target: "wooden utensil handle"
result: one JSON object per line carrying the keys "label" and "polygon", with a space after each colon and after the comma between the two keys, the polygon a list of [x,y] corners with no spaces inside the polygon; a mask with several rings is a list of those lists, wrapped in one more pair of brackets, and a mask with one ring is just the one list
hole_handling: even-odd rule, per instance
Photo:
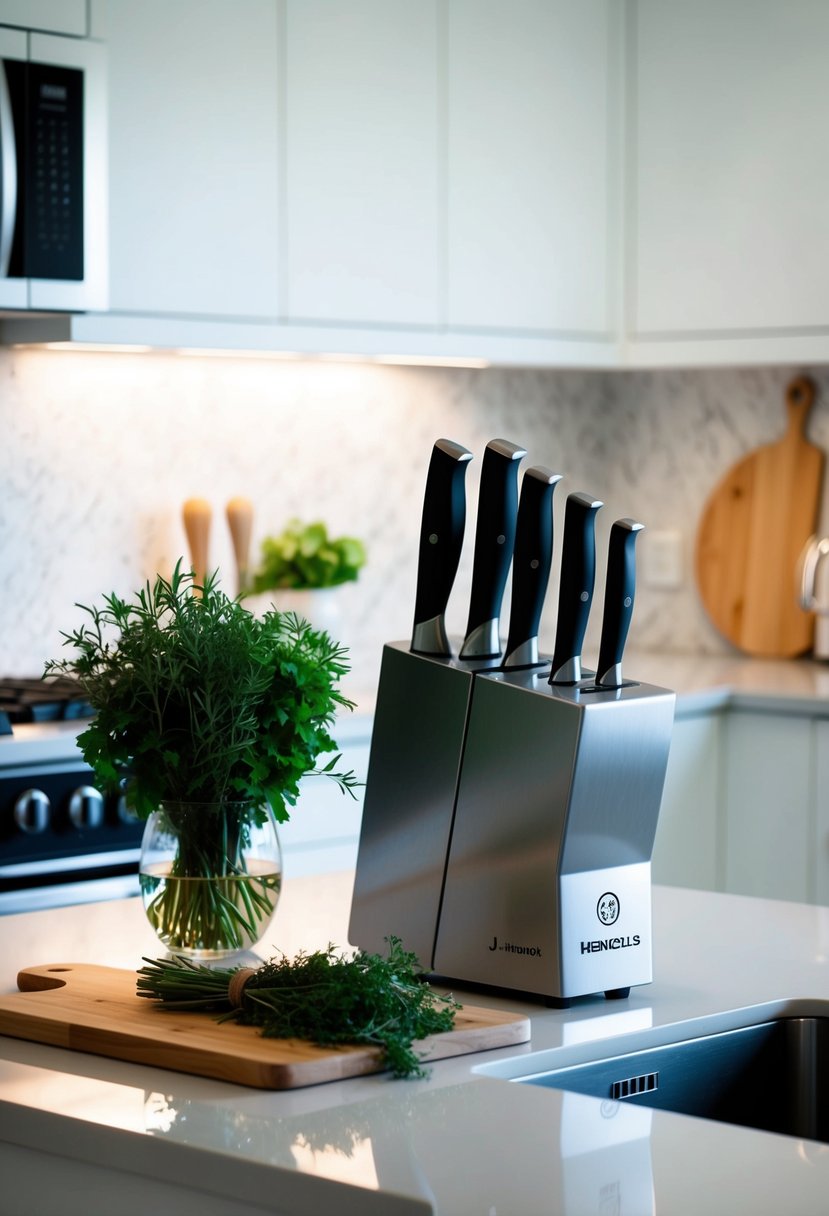
{"label": "wooden utensil handle", "polygon": [[200,497],[186,500],[183,506],[183,521],[190,551],[192,568],[195,576],[195,586],[202,587],[207,576],[209,534],[212,516],[212,509],[208,501]]}
{"label": "wooden utensil handle", "polygon": [[816,386],[813,380],[807,376],[799,376],[791,381],[786,391],[786,398],[789,422],[789,428],[800,432],[804,431],[808,416],[816,397]]}
{"label": "wooden utensil handle", "polygon": [[237,568],[238,593],[246,589],[253,518],[253,509],[250,501],[243,497],[235,497],[226,504],[226,515],[231,536]]}

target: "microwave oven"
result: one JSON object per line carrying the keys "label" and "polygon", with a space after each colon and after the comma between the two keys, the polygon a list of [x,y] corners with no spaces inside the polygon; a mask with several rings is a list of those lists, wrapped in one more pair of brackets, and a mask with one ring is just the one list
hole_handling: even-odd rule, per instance
{"label": "microwave oven", "polygon": [[7,316],[25,312],[76,312],[105,310],[108,298],[108,270],[106,50],[101,44],[82,39],[35,33],[0,27],[0,311]]}

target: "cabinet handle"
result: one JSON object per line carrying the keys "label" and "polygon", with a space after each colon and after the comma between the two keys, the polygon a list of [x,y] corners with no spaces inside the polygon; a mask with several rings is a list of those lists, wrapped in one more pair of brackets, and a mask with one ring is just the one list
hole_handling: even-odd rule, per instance
{"label": "cabinet handle", "polygon": [[5,65],[0,63],[0,277],[7,278],[16,220],[18,192],[17,171],[17,153],[11,102]]}

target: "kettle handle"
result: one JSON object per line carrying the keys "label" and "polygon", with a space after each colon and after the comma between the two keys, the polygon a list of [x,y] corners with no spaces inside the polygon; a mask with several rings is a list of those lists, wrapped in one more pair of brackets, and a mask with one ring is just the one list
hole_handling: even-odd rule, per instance
{"label": "kettle handle", "polygon": [[829,553],[829,537],[817,538],[813,534],[806,543],[799,559],[800,573],[800,588],[799,601],[801,609],[823,615],[829,615],[829,604],[820,604],[815,593],[818,570],[823,560]]}

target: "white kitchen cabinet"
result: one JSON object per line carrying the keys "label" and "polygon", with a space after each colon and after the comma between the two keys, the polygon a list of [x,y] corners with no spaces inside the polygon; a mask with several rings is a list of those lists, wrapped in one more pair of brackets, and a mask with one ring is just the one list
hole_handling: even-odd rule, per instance
{"label": "white kitchen cabinet", "polygon": [[815,897],[813,873],[815,787],[813,772],[814,725],[809,718],[790,715],[733,710],[726,718],[724,739],[726,828],[725,837],[725,889],[729,892],[811,902]]}
{"label": "white kitchen cabinet", "polygon": [[653,882],[709,890],[719,889],[719,859],[721,855],[720,790],[722,755],[722,714],[707,713],[701,715],[675,719],[670,753],[652,860]]}
{"label": "white kitchen cabinet", "polygon": [[620,47],[612,0],[521,0],[517,10],[466,0],[355,0],[345,5],[323,0],[171,0],[92,0],[92,31],[109,45],[111,73],[111,311],[108,316],[63,318],[35,337],[172,346],[245,346],[303,351],[488,358],[511,363],[573,362],[608,366],[616,347],[608,334],[613,290],[612,186],[615,146],[613,65]]}
{"label": "white kitchen cabinet", "polygon": [[[355,791],[355,798],[341,791],[335,782],[323,776],[308,776],[300,784],[300,796],[288,822],[277,827],[283,855],[283,866],[286,879],[356,867],[364,791],[370,749],[371,721],[369,717],[356,715],[352,718],[339,721],[333,732],[343,759],[337,766],[338,771],[352,770],[361,785]],[[320,763],[324,765],[330,757],[322,757]]]}
{"label": "white kitchen cabinet", "polygon": [[87,33],[87,0],[0,0],[0,25],[16,26],[25,29],[84,37]]}
{"label": "white kitchen cabinet", "polygon": [[631,4],[629,59],[633,116],[628,149],[631,186],[629,326],[634,338],[758,336],[779,340],[785,333],[807,335],[829,324],[829,226],[826,221],[826,188],[829,183],[829,140],[825,118],[829,105],[829,78],[824,67],[829,36],[829,5],[808,0],[693,0],[638,0]]}
{"label": "white kitchen cabinet", "polygon": [[618,41],[609,0],[518,0],[505,6],[500,0],[451,0],[448,6],[447,93],[447,306],[449,327],[606,334],[611,327],[616,246],[613,220],[616,129],[612,120],[611,92]]}
{"label": "white kitchen cabinet", "polygon": [[814,725],[816,811],[815,822],[815,842],[813,852],[813,877],[816,903],[829,905],[829,721],[819,720]]}
{"label": "white kitchen cabinet", "polygon": [[287,0],[286,37],[286,122],[285,131],[287,282],[286,313],[293,319],[408,325],[436,325],[439,319],[438,6],[437,0],[356,0],[333,5],[327,0]]}
{"label": "white kitchen cabinet", "polygon": [[247,0],[240,6],[217,0],[107,0],[96,7],[96,26],[102,29],[109,47],[110,128],[111,310],[135,315],[134,340],[142,342],[141,314],[199,317],[276,317],[278,310],[278,102],[277,7],[273,0]]}
{"label": "white kitchen cabinet", "polygon": [[653,882],[806,902],[829,903],[829,720],[804,713],[778,713],[738,705],[676,719],[653,857]]}

